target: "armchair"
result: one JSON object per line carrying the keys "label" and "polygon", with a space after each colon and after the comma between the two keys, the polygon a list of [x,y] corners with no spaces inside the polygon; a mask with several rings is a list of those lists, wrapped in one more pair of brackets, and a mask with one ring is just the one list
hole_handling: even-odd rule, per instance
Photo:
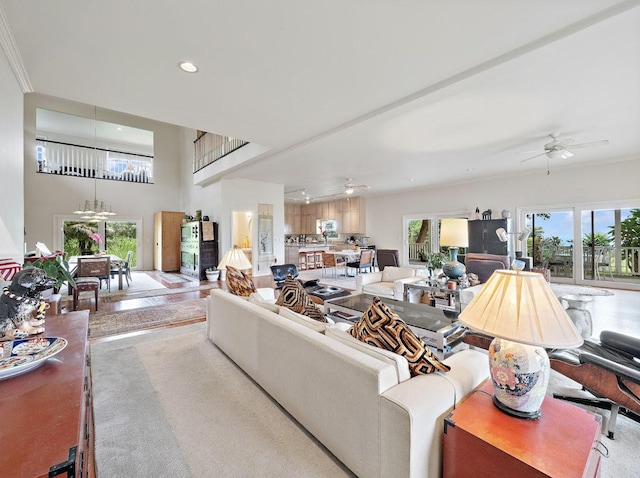
{"label": "armchair", "polygon": [[383,271],[385,267],[389,266],[400,267],[399,250],[383,249],[376,249],[376,260],[379,271]]}
{"label": "armchair", "polygon": [[499,255],[480,253],[467,253],[464,260],[467,274],[472,273],[477,275],[480,282],[480,284],[460,290],[460,303],[461,311],[466,306],[481,289],[483,285],[489,278],[495,270],[502,269],[510,269],[510,261],[508,256],[504,255]]}
{"label": "armchair", "polygon": [[404,286],[405,283],[419,280],[418,273],[423,270],[409,268],[390,266],[386,266],[383,271],[372,272],[367,274],[360,274],[356,276],[356,293],[364,293],[381,297],[403,300]]}

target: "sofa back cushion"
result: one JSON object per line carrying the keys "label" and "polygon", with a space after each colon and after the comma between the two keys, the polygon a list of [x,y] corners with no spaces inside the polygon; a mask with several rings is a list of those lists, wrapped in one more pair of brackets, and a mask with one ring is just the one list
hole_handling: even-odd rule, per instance
{"label": "sofa back cushion", "polygon": [[392,282],[396,280],[415,276],[415,270],[411,268],[399,267],[387,266],[382,273],[382,282]]}
{"label": "sofa back cushion", "polygon": [[274,300],[266,300],[261,293],[257,291],[250,294],[248,301],[255,304],[260,306],[275,313],[279,313],[280,306],[276,305]]}
{"label": "sofa back cushion", "polygon": [[327,324],[310,318],[304,315],[298,313],[288,308],[284,307],[280,307],[279,314],[280,316],[302,325],[312,330],[320,333],[324,333],[326,328],[327,328]]}
{"label": "sofa back cushion", "polygon": [[351,336],[348,332],[336,327],[327,327],[324,334],[341,342],[372,357],[376,358],[392,365],[396,371],[399,383],[411,378],[408,362],[406,358],[391,351],[370,345]]}
{"label": "sofa back cushion", "polygon": [[440,371],[447,372],[451,368],[440,361],[429,348],[410,328],[403,320],[376,297],[374,297],[371,306],[365,311],[360,319],[349,329],[349,333],[359,340],[374,346],[382,348],[403,356],[407,359],[412,376]]}

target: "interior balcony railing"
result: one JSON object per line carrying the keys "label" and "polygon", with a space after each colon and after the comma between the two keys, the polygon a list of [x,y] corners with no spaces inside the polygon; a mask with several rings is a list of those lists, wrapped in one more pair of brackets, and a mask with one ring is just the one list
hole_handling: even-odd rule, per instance
{"label": "interior balcony railing", "polygon": [[193,171],[194,173],[215,162],[232,152],[237,150],[249,142],[236,138],[210,133],[202,132],[194,142],[194,154]]}
{"label": "interior balcony railing", "polygon": [[38,139],[36,143],[37,153],[37,172],[42,173],[91,178],[115,180],[139,183],[153,183],[153,156],[78,145],[54,141]]}

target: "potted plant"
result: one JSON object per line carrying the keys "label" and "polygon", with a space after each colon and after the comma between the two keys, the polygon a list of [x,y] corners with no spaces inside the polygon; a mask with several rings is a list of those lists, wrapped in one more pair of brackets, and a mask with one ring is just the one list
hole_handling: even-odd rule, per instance
{"label": "potted plant", "polygon": [[437,279],[442,273],[442,269],[445,262],[447,262],[448,258],[444,253],[440,252],[433,252],[428,255],[429,268],[433,270],[433,274]]}
{"label": "potted plant", "polygon": [[210,267],[205,270],[207,280],[211,281],[215,281],[219,280],[220,270],[215,267]]}
{"label": "potted plant", "polygon": [[58,293],[61,287],[67,280],[69,287],[75,287],[76,284],[70,271],[68,262],[64,259],[62,255],[56,255],[55,258],[40,258],[33,262],[29,262],[24,265],[25,268],[30,267],[35,267],[43,270],[48,277],[56,280],[56,284],[54,287],[54,293]]}

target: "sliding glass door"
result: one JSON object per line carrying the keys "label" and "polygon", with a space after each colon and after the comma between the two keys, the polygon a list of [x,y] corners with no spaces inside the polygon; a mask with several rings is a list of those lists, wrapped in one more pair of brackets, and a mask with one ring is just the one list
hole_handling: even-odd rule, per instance
{"label": "sliding glass door", "polygon": [[124,259],[130,250],[133,254],[131,268],[136,268],[139,252],[140,237],[142,229],[140,219],[120,220],[114,220],[102,222],[94,222],[84,221],[72,216],[58,216],[57,220],[59,235],[55,248],[65,251],[67,257],[90,254],[100,251],[104,251],[108,254],[112,254]]}
{"label": "sliding glass door", "polygon": [[531,228],[532,233],[527,242],[527,251],[534,261],[534,267],[549,269],[552,278],[559,282],[596,283],[601,286],[621,284],[640,286],[640,209],[626,208],[585,206],[560,209],[549,209],[521,210],[521,216],[526,226]]}

